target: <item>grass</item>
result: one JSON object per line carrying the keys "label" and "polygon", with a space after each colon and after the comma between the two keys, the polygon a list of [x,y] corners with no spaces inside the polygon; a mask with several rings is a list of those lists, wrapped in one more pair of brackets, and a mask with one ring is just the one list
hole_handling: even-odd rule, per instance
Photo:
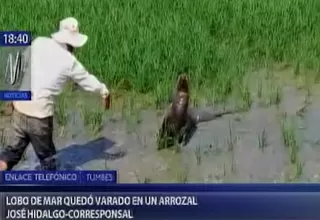
{"label": "grass", "polygon": [[[34,0],[25,5],[22,0],[2,2],[0,23],[3,30],[31,30],[34,36],[49,35],[58,28],[58,21],[62,18],[68,16],[74,16],[80,20],[80,30],[89,35],[88,44],[82,49],[77,51],[77,55],[87,68],[111,87],[115,87],[125,79],[128,83],[128,89],[141,93],[147,93],[157,97],[157,104],[166,100],[173,80],[178,72],[185,70],[192,76],[194,88],[211,89],[214,81],[213,91],[218,100],[223,98],[233,90],[233,81],[238,82],[250,68],[254,68],[268,62],[288,62],[295,63],[299,60],[299,65],[314,68],[319,66],[318,56],[320,49],[320,26],[315,24],[319,18],[320,3],[316,0],[285,0],[281,1],[271,0],[262,1],[250,0],[220,0],[216,1],[204,0],[197,2],[189,0],[172,1],[168,0],[159,1],[141,0],[114,0],[97,2],[81,0],[52,1],[48,0]],[[7,14],[8,9],[13,13]]]}

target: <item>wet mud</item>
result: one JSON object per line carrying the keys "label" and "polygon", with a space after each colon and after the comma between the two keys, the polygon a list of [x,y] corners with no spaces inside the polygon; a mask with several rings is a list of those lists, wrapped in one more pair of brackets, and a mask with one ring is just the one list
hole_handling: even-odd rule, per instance
{"label": "wet mud", "polygon": [[[63,135],[55,134],[55,141],[58,152],[57,157],[60,169],[69,170],[81,169],[86,170],[99,170],[116,169],[119,174],[119,183],[142,183],[195,182],[199,183],[240,182],[246,183],[259,182],[319,182],[320,154],[320,140],[319,136],[320,114],[320,88],[317,84],[312,89],[311,101],[306,104],[306,91],[291,85],[283,85],[281,91],[282,99],[278,106],[274,105],[264,106],[255,101],[249,110],[240,114],[227,115],[209,122],[200,123],[189,143],[183,147],[158,151],[156,145],[156,134],[161,123],[161,114],[152,110],[144,110],[139,112],[139,122],[133,123],[120,117],[106,116],[102,130],[98,136],[89,135],[78,110],[69,110],[68,115],[68,122]],[[36,169],[38,162],[32,147],[28,147],[25,157],[15,168],[20,170],[31,169]],[[295,134],[295,151],[285,141],[286,132],[283,126],[284,121],[290,122]],[[1,127],[6,128],[3,136],[9,137],[8,124],[10,119],[2,117]]]}

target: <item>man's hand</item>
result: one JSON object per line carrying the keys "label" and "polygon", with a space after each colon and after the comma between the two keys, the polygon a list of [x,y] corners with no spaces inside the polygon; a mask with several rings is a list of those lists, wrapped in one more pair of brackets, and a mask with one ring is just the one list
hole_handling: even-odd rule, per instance
{"label": "man's hand", "polygon": [[71,88],[72,92],[79,90],[81,90],[81,88],[77,83],[73,82],[72,83],[71,87],[72,89]]}

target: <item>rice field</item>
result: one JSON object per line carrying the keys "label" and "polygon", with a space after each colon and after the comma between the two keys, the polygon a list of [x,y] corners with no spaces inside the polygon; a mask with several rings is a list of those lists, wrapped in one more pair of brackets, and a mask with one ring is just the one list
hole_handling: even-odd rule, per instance
{"label": "rice field", "polygon": [[276,62],[300,63],[300,65],[316,69],[320,68],[319,59],[320,44],[318,39],[320,34],[319,16],[320,2],[316,0],[305,1],[301,0],[268,0],[264,1],[250,0],[201,0],[197,1],[185,0],[174,1],[170,0],[155,1],[149,0],[112,0],[108,1],[64,0],[53,1],[47,0],[32,0],[27,4],[21,0],[14,1],[5,1],[1,3],[0,24],[2,30],[31,30],[34,36],[49,35],[58,28],[58,22],[62,17],[73,16],[79,19],[81,31],[89,35],[89,40],[85,48],[79,49],[77,55],[89,70],[107,83],[113,89],[124,80],[128,81],[125,89],[154,96],[157,102],[165,102],[173,81],[179,71],[187,71],[192,77],[194,86],[198,92],[208,93],[200,90],[208,90],[215,95],[216,99],[223,99],[234,87],[229,85],[238,82],[250,69]]}
{"label": "rice field", "polygon": [[[58,28],[58,20],[72,15],[80,21],[80,31],[89,36],[88,43],[75,54],[88,69],[111,88],[113,101],[112,109],[106,113],[102,108],[99,97],[84,93],[69,86],[59,98],[56,107],[57,140],[66,145],[80,136],[84,141],[101,135],[122,142],[129,150],[127,157],[114,162],[106,162],[97,158],[83,169],[118,169],[122,182],[222,182],[244,182],[319,181],[311,178],[318,176],[318,148],[310,147],[318,144],[314,133],[319,127],[299,129],[301,121],[309,121],[311,127],[318,117],[317,113],[308,113],[308,108],[318,109],[317,86],[320,80],[320,2],[316,0],[267,0],[263,1],[253,0],[160,0],[88,0],[32,0],[27,3],[21,0],[11,1],[6,0],[0,4],[0,24],[3,30],[31,30],[34,36],[48,36]],[[224,118],[205,124],[185,150],[178,148],[173,152],[156,152],[154,137],[160,122],[158,113],[163,114],[163,109],[168,105],[174,81],[181,70],[187,72],[191,77],[192,107],[201,108],[220,103],[227,104],[234,101],[245,113]],[[1,143],[5,139],[2,132]],[[112,119],[119,115],[121,119]]]}

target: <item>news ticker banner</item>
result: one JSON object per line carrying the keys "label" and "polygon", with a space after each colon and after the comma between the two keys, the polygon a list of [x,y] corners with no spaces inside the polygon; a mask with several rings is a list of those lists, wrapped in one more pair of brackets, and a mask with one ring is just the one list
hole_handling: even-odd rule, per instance
{"label": "news ticker banner", "polygon": [[34,171],[8,171],[1,174],[3,184],[0,185],[0,219],[7,219],[141,219],[272,219],[320,219],[320,184],[116,184],[116,171],[58,171],[54,172]]}
{"label": "news ticker banner", "polygon": [[0,100],[5,101],[11,101],[18,100],[22,101],[27,100],[25,101],[31,100],[31,76],[29,62],[31,58],[31,51],[29,46],[11,46],[7,47],[0,47],[0,60],[1,64],[0,83]]}
{"label": "news ticker banner", "polygon": [[222,219],[320,219],[320,193],[309,192],[282,192],[178,192],[129,192],[125,193],[117,192],[107,192],[107,187],[104,192],[59,192],[55,193],[51,192],[1,193],[1,219],[11,220],[18,219],[39,219],[43,220],[50,219],[142,219],[177,220]]}
{"label": "news ticker banner", "polygon": [[16,184],[23,185],[60,185],[64,186],[69,185],[103,185],[117,182],[117,172],[113,170],[109,171],[5,171],[1,172],[1,177],[0,181],[1,185],[9,184],[10,185]]}

